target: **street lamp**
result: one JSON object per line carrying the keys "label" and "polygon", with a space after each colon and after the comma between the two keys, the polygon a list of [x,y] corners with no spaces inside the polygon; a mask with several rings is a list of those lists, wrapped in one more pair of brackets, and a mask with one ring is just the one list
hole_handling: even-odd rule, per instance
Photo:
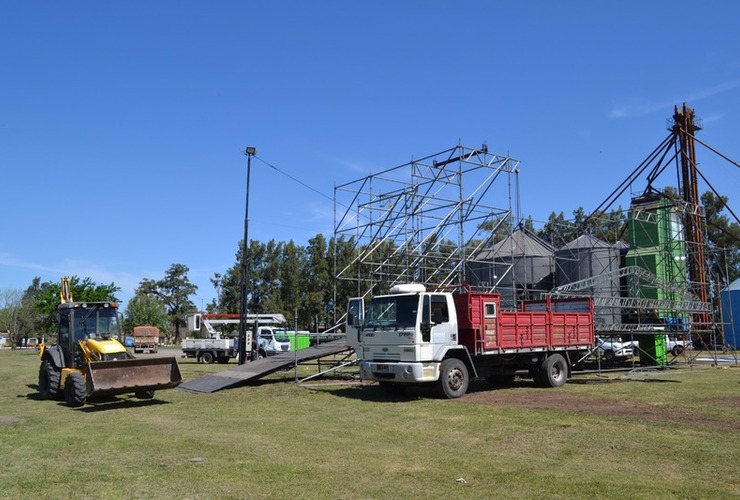
{"label": "street lamp", "polygon": [[244,236],[242,254],[241,298],[241,310],[239,340],[239,364],[243,364],[246,362],[247,320],[248,309],[247,292],[248,262],[247,254],[248,242],[249,201],[251,165],[251,159],[257,152],[255,147],[247,147],[244,152],[248,159],[247,166],[246,189],[246,202],[244,226]]}

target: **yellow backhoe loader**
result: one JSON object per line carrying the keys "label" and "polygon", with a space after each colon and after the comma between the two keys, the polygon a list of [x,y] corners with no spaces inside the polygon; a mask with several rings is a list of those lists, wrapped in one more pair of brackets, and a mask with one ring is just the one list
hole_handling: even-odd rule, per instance
{"label": "yellow backhoe loader", "polygon": [[132,393],[137,397],[145,399],[153,398],[155,390],[174,388],[183,381],[175,357],[160,357],[145,359],[136,359],[117,339],[121,336],[117,306],[114,302],[74,302],[67,277],[62,282],[61,303],[58,307],[55,316],[58,329],[58,343],[51,346],[42,346],[40,350],[41,364],[39,372],[38,390],[42,399],[59,399],[63,396],[69,406],[76,407],[83,406],[88,399],[98,396]]}

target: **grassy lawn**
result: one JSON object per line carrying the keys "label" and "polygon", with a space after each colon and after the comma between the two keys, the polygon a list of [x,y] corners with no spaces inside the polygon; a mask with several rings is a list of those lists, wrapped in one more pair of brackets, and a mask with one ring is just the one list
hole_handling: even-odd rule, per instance
{"label": "grassy lawn", "polygon": [[[259,384],[202,395],[177,390],[159,391],[154,400],[137,400],[126,396],[73,409],[61,402],[37,400],[38,357],[34,351],[0,350],[0,494],[1,498],[384,498],[740,498],[740,368],[696,367],[623,383],[570,383],[559,389],[539,389],[524,380],[509,388],[492,390],[476,381],[470,394],[458,400],[435,399],[431,390],[413,389],[403,398],[388,398],[374,385],[319,383],[304,386],[293,383],[293,371],[275,375]],[[192,360],[179,360],[185,381],[235,365],[198,365]],[[547,403],[552,396],[561,404]],[[610,412],[611,403],[621,411]]]}

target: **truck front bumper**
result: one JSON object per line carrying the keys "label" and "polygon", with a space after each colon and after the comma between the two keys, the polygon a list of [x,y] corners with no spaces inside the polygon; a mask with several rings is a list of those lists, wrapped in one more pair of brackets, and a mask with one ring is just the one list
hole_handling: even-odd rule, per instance
{"label": "truck front bumper", "polygon": [[434,382],[438,380],[439,376],[439,362],[382,362],[362,361],[360,364],[361,376],[363,379],[370,380],[403,383],[413,383]]}

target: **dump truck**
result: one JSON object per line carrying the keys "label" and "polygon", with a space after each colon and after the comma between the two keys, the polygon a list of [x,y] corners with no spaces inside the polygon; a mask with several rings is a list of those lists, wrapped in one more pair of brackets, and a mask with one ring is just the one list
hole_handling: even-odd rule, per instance
{"label": "dump truck", "polygon": [[160,331],[157,327],[144,325],[140,326],[133,327],[133,343],[134,353],[142,353],[147,350],[152,353],[156,353],[158,349]]}
{"label": "dump truck", "polygon": [[73,302],[68,280],[62,280],[62,301],[54,315],[57,325],[58,343],[50,346],[42,345],[40,349],[41,364],[39,369],[38,388],[41,399],[65,399],[67,404],[72,407],[82,406],[90,399],[95,397],[133,393],[135,397],[146,399],[153,398],[156,390],[174,388],[182,382],[182,377],[175,357],[161,357],[146,359],[136,359],[118,340],[121,334],[117,303],[110,302]]}
{"label": "dump truck", "polygon": [[468,285],[430,291],[422,284],[405,284],[392,287],[389,294],[373,297],[366,308],[363,297],[351,298],[348,303],[346,326],[347,344],[355,349],[363,379],[377,381],[383,391],[398,394],[411,384],[435,384],[441,397],[458,398],[467,392],[471,378],[483,378],[494,386],[513,382],[516,375],[533,379],[536,385],[543,387],[557,387],[565,384],[573,365],[593,349],[594,341],[593,302],[588,298],[543,299],[523,302],[518,311],[502,311],[500,294],[473,291]]}

